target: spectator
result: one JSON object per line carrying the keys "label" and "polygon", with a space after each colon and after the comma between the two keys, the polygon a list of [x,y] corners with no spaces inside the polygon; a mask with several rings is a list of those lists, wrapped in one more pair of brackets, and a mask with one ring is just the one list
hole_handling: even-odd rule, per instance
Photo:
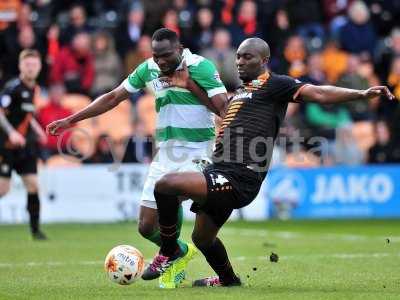
{"label": "spectator", "polygon": [[307,55],[307,51],[305,47],[304,40],[299,36],[291,36],[288,40],[283,53],[283,58],[281,59],[281,63],[279,68],[279,72],[288,74],[293,77],[298,78],[306,74],[306,69],[305,62]]}
{"label": "spectator", "polygon": [[[347,72],[338,80],[337,85],[341,87],[363,90],[368,88],[369,86],[367,79],[363,77],[359,74],[359,70],[361,65],[360,58],[356,55],[350,55],[348,61]],[[370,112],[368,102],[362,99],[358,99],[344,104],[350,113],[351,117],[353,121],[360,121],[370,119],[372,117]]]}
{"label": "spectator", "polygon": [[345,125],[351,122],[351,118],[348,112],[344,107],[336,105],[323,105],[315,103],[307,103],[305,107],[305,119],[306,123],[313,133],[313,136],[317,136],[326,139],[326,141],[317,146],[321,147],[323,163],[326,164],[331,164],[334,162],[335,152],[335,147],[336,129]]}
{"label": "spectator", "polygon": [[365,153],[358,147],[357,143],[354,142],[354,138],[352,132],[351,124],[346,124],[345,126],[341,126],[337,128],[336,133],[336,139],[334,151],[335,164],[350,165],[352,166],[359,165],[365,162]]}
{"label": "spectator", "polygon": [[389,75],[387,79],[387,85],[394,95],[398,101],[390,101],[386,99],[381,98],[379,102],[378,113],[382,119],[383,117],[390,122],[392,122],[395,120],[394,115],[396,111],[400,106],[398,105],[400,98],[400,56],[394,58],[391,65]]}
{"label": "spectator", "polygon": [[91,49],[91,43],[90,36],[86,33],[79,33],[73,38],[71,47],[67,46],[61,49],[51,69],[50,80],[52,84],[64,82],[68,93],[82,93],[87,94],[90,90],[92,86],[94,78],[94,61]]}
{"label": "spectator", "polygon": [[323,69],[323,61],[321,53],[317,52],[312,54],[307,58],[307,73],[305,76],[301,77],[301,81],[308,82],[309,82],[315,85],[321,85],[325,83],[326,81],[326,75]]}
{"label": "spectator", "polygon": [[200,51],[205,49],[211,47],[214,33],[213,28],[213,15],[212,11],[208,8],[201,8],[197,13],[197,27],[195,30],[195,36],[191,43],[195,51]]}
{"label": "spectator", "polygon": [[386,48],[384,48],[382,52],[379,56],[377,60],[377,70],[381,81],[385,82],[387,80],[390,70],[392,61],[396,56],[400,56],[400,28],[394,28],[391,33],[390,37],[388,40]]}
{"label": "spectator", "polygon": [[93,42],[94,53],[95,57],[95,75],[93,85],[91,89],[91,94],[94,99],[99,95],[109,91],[115,87],[121,80],[123,73],[121,62],[115,50],[113,38],[105,31],[97,33],[94,37]]}
{"label": "spectator", "polygon": [[47,58],[46,60],[50,68],[53,64],[60,51],[60,42],[59,44],[60,29],[58,25],[54,24],[52,25],[51,25],[47,33]]}
{"label": "spectator", "polygon": [[[0,50],[2,55],[0,57],[0,70],[2,70],[4,74],[4,78],[2,80],[6,81],[11,78],[16,76],[18,73],[18,55],[23,49],[34,48],[38,50],[43,56],[44,50],[32,27],[31,16],[32,12],[31,7],[27,4],[21,4],[18,12],[16,21],[8,24],[6,29],[2,33],[0,30]],[[42,73],[46,72],[42,69]],[[42,78],[39,78],[40,83]]]}
{"label": "spectator", "polygon": [[326,23],[329,25],[329,29],[330,33],[332,39],[338,39],[339,33],[341,28],[347,23],[347,19],[346,14],[350,6],[355,0],[343,0],[339,1],[335,0],[323,0],[323,7],[325,14],[326,19]]}
{"label": "spectator", "polygon": [[238,13],[236,22],[231,24],[229,27],[229,31],[231,32],[233,47],[237,48],[242,41],[247,38],[254,37],[262,37],[262,33],[259,27],[257,20],[257,5],[255,1],[249,0],[244,0],[240,5]]}
{"label": "spectator", "polygon": [[[281,57],[280,53],[282,53],[289,37],[292,35],[292,31],[287,13],[285,10],[279,9],[275,16],[275,21],[271,28],[270,33],[268,37],[268,41],[271,48],[271,53],[273,58],[277,58]],[[276,65],[279,63],[277,62],[270,62]]]}
{"label": "spectator", "polygon": [[150,163],[152,159],[153,155],[153,151],[154,141],[153,137],[150,135],[146,135],[144,123],[139,120],[133,124],[134,128],[133,131],[134,135],[128,138],[128,142],[126,148],[126,150],[122,162],[127,163]]}
{"label": "spectator", "polygon": [[141,1],[143,8],[146,13],[146,21],[144,25],[144,34],[150,35],[151,36],[153,32],[161,26],[161,21],[166,11],[170,8],[171,8],[171,0],[159,0],[155,1]]}
{"label": "spectator", "polygon": [[324,30],[321,24],[322,18],[322,9],[320,1],[315,0],[311,0],[303,1],[300,6],[298,0],[287,0],[284,6],[288,14],[290,24],[297,28],[297,33],[301,36],[306,40],[310,38],[317,38],[321,44],[324,39]]}
{"label": "spectator", "polygon": [[392,29],[398,22],[400,15],[400,2],[395,0],[367,0],[366,2],[369,7],[371,14],[371,20],[376,31],[380,36],[385,36],[389,35]]}
{"label": "spectator", "polygon": [[326,18],[326,22],[329,23],[334,19],[341,16],[345,15],[350,5],[355,0],[343,0],[339,1],[335,0],[324,0],[322,1],[323,5],[324,14]]}
{"label": "spectator", "polygon": [[95,149],[93,155],[89,158],[84,160],[83,163],[92,163],[99,164],[108,163],[112,163],[115,161],[114,160],[111,147],[114,145],[110,137],[106,134],[102,134],[97,138]]}
{"label": "spectator", "polygon": [[81,5],[73,5],[69,12],[69,19],[70,23],[67,26],[61,33],[61,41],[60,41],[63,46],[68,45],[72,42],[73,38],[79,33],[90,33],[94,30],[88,23],[85,8]]}
{"label": "spectator", "polygon": [[134,2],[132,5],[128,14],[127,22],[123,22],[117,30],[116,34],[117,50],[119,54],[122,59],[126,56],[127,53],[136,49],[136,46],[140,38],[143,33],[144,11],[142,6],[140,2]]}
{"label": "spectator", "polygon": [[170,10],[167,10],[163,18],[163,19],[162,23],[163,27],[167,28],[175,32],[179,35],[181,35],[181,31],[178,22],[178,16],[177,12],[173,9],[168,9]]}
{"label": "spectator", "polygon": [[375,139],[376,141],[374,145],[369,149],[368,154],[368,163],[389,163],[396,162],[392,154],[393,150],[392,146],[390,142],[390,133],[387,125],[385,121],[381,120],[374,123],[375,135]]}
{"label": "spectator", "polygon": [[15,42],[10,42],[7,46],[7,48],[4,54],[4,71],[6,75],[6,79],[14,77],[18,75],[19,73],[18,67],[19,55],[20,52],[25,49],[40,49],[36,43],[36,37],[32,27],[29,25],[21,28],[17,33],[17,38]]}
{"label": "spectator", "polygon": [[195,13],[195,9],[194,8],[188,0],[174,0],[173,2],[173,6],[177,13],[178,17],[178,24],[181,31],[181,41],[186,45],[193,38],[192,33],[193,21]]}
{"label": "spectator", "polygon": [[149,36],[143,35],[138,42],[138,43],[137,47],[135,51],[130,51],[126,54],[124,62],[125,70],[125,76],[128,76],[132,71],[136,69],[136,67],[147,59],[151,57],[152,57],[151,39]]}
{"label": "spectator", "polygon": [[[38,121],[40,125],[44,128],[50,123],[56,120],[69,116],[72,112],[66,108],[61,105],[61,101],[65,94],[65,90],[64,86],[60,85],[52,85],[49,89],[49,100],[47,104],[38,111]],[[64,154],[67,147],[67,142],[70,137],[70,133],[67,132],[63,134],[63,138],[59,139],[58,137],[49,135],[47,139],[47,144],[41,146],[40,156],[42,160],[46,161],[49,157],[58,153],[60,148]]]}
{"label": "spectator", "polygon": [[0,32],[6,29],[10,24],[11,23],[16,21],[17,19],[18,12],[21,8],[22,2],[21,0],[10,0],[8,1],[1,1],[0,4]]}
{"label": "spectator", "polygon": [[213,46],[207,49],[201,53],[201,55],[213,61],[218,69],[221,79],[224,83],[228,91],[233,91],[240,85],[240,81],[238,75],[236,67],[232,62],[235,62],[236,52],[231,46],[231,37],[229,31],[222,29],[218,29],[215,33],[214,37]]}
{"label": "spectator", "polygon": [[340,49],[335,41],[331,40],[326,44],[322,54],[324,72],[326,73],[328,83],[335,84],[340,76],[345,73],[347,67],[348,53]]}
{"label": "spectator", "polygon": [[370,21],[370,14],[367,6],[362,1],[358,1],[353,2],[349,8],[348,14],[349,19],[347,23],[340,30],[340,42],[344,50],[348,51],[355,54],[359,54],[366,53],[372,57],[373,57],[377,39],[375,31]]}

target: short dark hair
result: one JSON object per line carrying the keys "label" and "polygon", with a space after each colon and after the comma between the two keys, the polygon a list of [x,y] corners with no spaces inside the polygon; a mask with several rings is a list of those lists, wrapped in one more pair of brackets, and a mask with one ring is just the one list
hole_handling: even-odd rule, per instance
{"label": "short dark hair", "polygon": [[40,53],[37,50],[33,49],[24,49],[19,55],[19,61],[21,61],[25,59],[26,58],[31,57],[35,57],[39,59],[41,59]]}
{"label": "short dark hair", "polygon": [[180,41],[176,32],[166,28],[160,28],[153,33],[152,40],[159,41],[165,40],[169,40],[172,43],[177,43]]}

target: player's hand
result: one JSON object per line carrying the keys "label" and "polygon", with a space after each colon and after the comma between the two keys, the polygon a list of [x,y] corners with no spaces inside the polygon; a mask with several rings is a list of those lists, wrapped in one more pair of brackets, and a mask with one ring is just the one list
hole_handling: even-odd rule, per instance
{"label": "player's hand", "polygon": [[187,88],[190,76],[189,75],[188,69],[185,61],[183,61],[182,64],[182,69],[178,70],[177,70],[170,76],[168,76],[160,77],[160,80],[166,82],[171,86],[173,86],[183,88]]}
{"label": "player's hand", "polygon": [[390,100],[395,100],[395,96],[390,92],[387,86],[375,86],[363,91],[363,97],[366,99],[372,99],[378,96],[384,96],[388,98]]}
{"label": "player's hand", "polygon": [[24,137],[17,131],[16,130],[12,130],[9,134],[9,136],[8,136],[10,141],[13,146],[22,147],[23,147],[26,145],[26,141]]}
{"label": "player's hand", "polygon": [[59,130],[69,128],[71,125],[70,121],[66,118],[58,120],[57,120],[51,123],[46,126],[46,133],[50,135],[56,136],[60,134]]}

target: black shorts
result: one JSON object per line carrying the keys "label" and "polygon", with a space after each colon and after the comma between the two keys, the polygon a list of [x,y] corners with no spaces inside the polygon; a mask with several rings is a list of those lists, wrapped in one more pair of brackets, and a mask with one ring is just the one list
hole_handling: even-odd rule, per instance
{"label": "black shorts", "polygon": [[19,175],[36,174],[37,172],[37,161],[38,157],[37,152],[37,148],[34,146],[28,146],[21,149],[4,149],[4,148],[0,150],[0,177],[10,178],[13,170],[15,170]]}
{"label": "black shorts", "polygon": [[233,210],[246,206],[252,202],[257,195],[259,191],[264,177],[259,173],[253,171],[242,164],[224,163],[210,164],[204,169],[203,173],[207,181],[207,198],[205,204],[193,203],[191,210],[196,213],[203,212],[210,216],[216,225],[220,227],[227,221]]}

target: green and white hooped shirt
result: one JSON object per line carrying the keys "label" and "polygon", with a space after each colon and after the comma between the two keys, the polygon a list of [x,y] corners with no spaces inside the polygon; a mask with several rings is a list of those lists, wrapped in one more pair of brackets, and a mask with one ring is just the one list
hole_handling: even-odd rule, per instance
{"label": "green and white hooped shirt", "polygon": [[[202,148],[215,138],[215,133],[213,113],[208,110],[189,90],[181,88],[170,86],[165,82],[159,80],[160,70],[157,64],[150,58],[137,67],[123,82],[123,86],[127,91],[132,93],[146,87],[155,95],[157,116],[156,133],[156,140],[159,146],[167,145],[180,146],[185,146],[191,148]],[[226,93],[226,90],[213,63],[201,56],[191,53],[189,49],[184,49],[183,54],[183,60],[185,60],[191,78],[200,86],[205,90],[210,98],[218,94]]]}

